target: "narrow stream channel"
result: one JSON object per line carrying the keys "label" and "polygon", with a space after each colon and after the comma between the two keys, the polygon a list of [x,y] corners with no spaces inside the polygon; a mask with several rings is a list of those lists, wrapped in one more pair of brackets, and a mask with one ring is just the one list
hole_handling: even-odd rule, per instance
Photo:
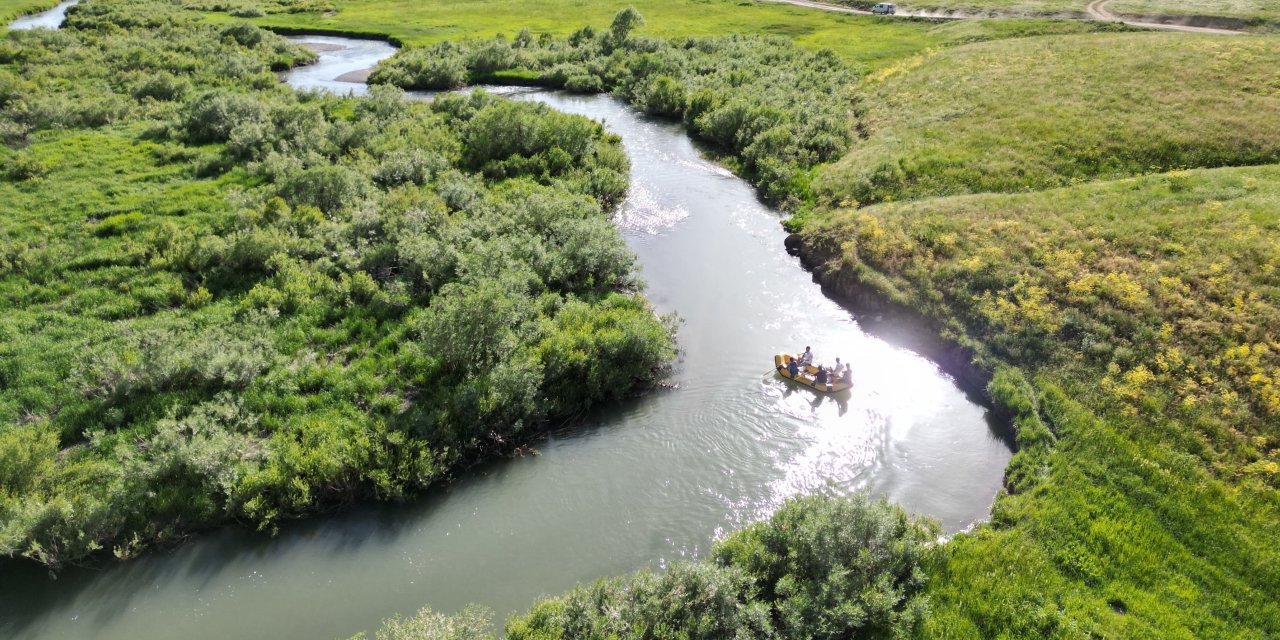
{"label": "narrow stream channel", "polygon": [[[597,412],[586,423],[536,443],[539,455],[495,461],[408,505],[371,505],[287,526],[275,538],[237,528],[201,535],[180,547],[96,571],[68,570],[54,581],[30,563],[0,564],[0,638],[345,638],[397,612],[412,613],[425,604],[450,613],[473,601],[492,607],[500,620],[578,582],[702,555],[717,535],[769,514],[786,496],[830,485],[843,492],[864,487],[938,520],[952,533],[986,517],[1012,451],[989,424],[985,410],[969,400],[942,371],[926,359],[864,333],[848,312],[824,296],[796,260],[785,253],[778,213],[760,203],[750,185],[706,159],[678,124],[646,118],[612,97],[510,89],[501,92],[596,119],[621,136],[632,162],[631,191],[615,219],[640,262],[648,296],[660,311],[677,311],[685,321],[678,337],[684,353],[674,378],[677,387]],[[773,353],[809,345],[825,363],[838,356],[853,363],[856,392],[844,403],[799,390],[771,374]],[[287,76],[293,86],[360,91],[365,86],[333,80],[391,53],[387,44],[307,36],[304,41],[323,45],[320,63]]]}
{"label": "narrow stream channel", "polygon": [[11,30],[27,30],[39,28],[57,29],[61,27],[68,9],[81,1],[79,0],[65,0],[52,8],[45,11],[24,16],[12,21],[7,28]]}

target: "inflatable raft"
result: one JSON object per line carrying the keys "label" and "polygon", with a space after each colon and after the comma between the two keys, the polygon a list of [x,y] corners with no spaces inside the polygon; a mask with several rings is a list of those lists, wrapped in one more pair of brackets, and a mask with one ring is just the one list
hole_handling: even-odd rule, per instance
{"label": "inflatable raft", "polygon": [[792,356],[788,354],[776,354],[775,359],[775,367],[780,375],[805,386],[817,392],[827,394],[834,394],[847,391],[853,386],[847,383],[837,382],[829,384],[818,384],[813,380],[819,369],[812,365],[801,366],[798,375],[793,377],[788,368]]}

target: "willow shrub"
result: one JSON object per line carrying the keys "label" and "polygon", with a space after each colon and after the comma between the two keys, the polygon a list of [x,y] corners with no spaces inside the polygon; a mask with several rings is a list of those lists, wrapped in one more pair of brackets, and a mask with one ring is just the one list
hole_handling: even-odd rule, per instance
{"label": "willow shrub", "polygon": [[0,130],[14,146],[0,149],[6,167],[0,192],[0,555],[23,555],[56,567],[107,549],[124,558],[150,543],[234,519],[269,527],[275,520],[366,497],[396,499],[436,482],[475,457],[502,451],[530,431],[634,392],[661,377],[673,353],[672,329],[638,293],[634,257],[606,216],[627,189],[628,163],[618,140],[595,122],[479,93],[429,104],[408,101],[399,89],[377,87],[368,98],[343,98],[282,88],[270,69],[310,56],[279,36],[245,25],[219,29],[166,2],[97,0],[73,9],[62,32],[10,33],[0,44]]}
{"label": "willow shrub", "polygon": [[865,492],[845,497],[818,494],[789,500],[768,520],[750,526],[715,544],[710,559],[697,563],[681,563],[660,574],[644,571],[622,578],[604,579],[535,605],[530,612],[507,622],[507,635],[515,640],[548,640],[558,638],[795,638],[908,637],[919,627],[928,609],[921,566],[939,532],[934,522],[914,519],[883,499],[873,500]]}
{"label": "willow shrub", "polygon": [[786,39],[739,35],[661,40],[631,36],[630,31],[643,20],[632,8],[618,13],[610,30],[580,29],[568,38],[519,36],[514,40],[499,39],[406,48],[379,65],[369,80],[410,89],[449,89],[467,83],[527,81],[583,92],[609,91],[649,114],[683,120],[694,135],[721,148],[761,190],[764,198],[795,211],[811,203],[810,175],[814,167],[839,158],[851,144],[851,103],[845,93],[855,78],[855,71],[830,50],[808,51]]}

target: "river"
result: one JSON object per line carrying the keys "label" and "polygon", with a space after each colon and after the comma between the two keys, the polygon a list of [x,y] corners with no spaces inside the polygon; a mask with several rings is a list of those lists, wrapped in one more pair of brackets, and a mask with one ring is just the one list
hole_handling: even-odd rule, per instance
{"label": "river", "polygon": [[[557,594],[582,581],[701,556],[718,535],[771,513],[785,497],[816,488],[849,491],[864,487],[942,522],[949,533],[986,518],[1012,451],[982,407],[971,401],[940,368],[916,354],[865,333],[850,313],[828,298],[784,248],[778,213],[759,201],[753,187],[707,159],[678,124],[644,117],[614,98],[525,89],[501,89],[515,100],[534,100],[595,119],[620,135],[632,163],[631,189],[615,220],[638,258],[649,298],[661,312],[676,311],[684,320],[678,337],[683,353],[670,388],[596,412],[579,425],[536,442],[536,454],[494,461],[407,505],[367,505],[283,527],[275,538],[234,527],[200,535],[183,545],[98,570],[68,570],[52,581],[33,564],[0,564],[0,637],[9,638],[346,638],[397,612],[409,614],[425,604],[449,613],[473,602],[492,607],[500,621],[544,595]],[[814,395],[771,375],[772,355],[809,345],[825,363],[838,356],[853,362],[855,391],[847,402]],[[320,63],[287,75],[293,86],[361,92],[364,85],[334,81],[392,52],[385,43],[306,37],[322,49]]]}

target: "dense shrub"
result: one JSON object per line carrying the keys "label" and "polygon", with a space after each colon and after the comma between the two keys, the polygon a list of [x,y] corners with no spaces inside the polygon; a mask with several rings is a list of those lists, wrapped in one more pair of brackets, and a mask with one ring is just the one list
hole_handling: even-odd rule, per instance
{"label": "dense shrub", "polygon": [[[0,78],[0,135],[30,146],[7,155],[0,224],[0,473],[0,551],[56,566],[105,550],[127,558],[149,544],[233,519],[262,525],[361,497],[398,499],[443,479],[456,465],[507,447],[513,436],[640,389],[661,377],[672,354],[672,328],[635,292],[634,259],[605,215],[627,190],[627,162],[618,139],[586,119],[484,94],[443,98],[432,104],[408,101],[398,88],[375,88],[368,98],[344,98],[283,88],[268,69],[308,57],[284,39],[249,26],[214,27],[164,1],[96,0],[77,11],[64,31],[10,37]],[[505,65],[510,48],[474,51],[476,65]],[[457,627],[421,615],[396,633]],[[448,48],[461,70],[467,50]]]}
{"label": "dense shrub", "polygon": [[564,40],[550,38],[458,44],[445,43],[424,48],[407,47],[379,65],[369,81],[414,89],[437,89],[486,80],[497,71],[512,70],[529,73],[541,82],[583,93],[610,91],[650,114],[682,119],[695,135],[713,142],[741,160],[740,169],[761,188],[765,198],[791,209],[801,208],[813,200],[808,178],[813,167],[839,158],[851,142],[849,119],[852,107],[844,93],[855,77],[852,70],[830,51],[807,52],[787,40],[737,36],[659,40],[634,37],[630,32],[643,21],[633,8],[618,13],[609,31],[599,33],[587,26]]}
{"label": "dense shrub", "polygon": [[740,568],[749,576],[760,599],[771,604],[777,630],[782,637],[802,639],[832,639],[856,637],[909,637],[928,611],[923,592],[925,577],[920,567],[928,545],[939,535],[936,526],[923,525],[883,500],[876,501],[862,493],[841,500],[819,495],[789,501],[766,523],[755,524],[718,543],[713,553],[720,564]]}
{"label": "dense shrub", "polygon": [[[840,498],[822,493],[787,501],[769,520],[749,526],[715,545],[710,559],[695,563],[679,562],[659,574],[645,569],[629,576],[602,579],[537,604],[528,612],[508,620],[505,635],[514,640],[708,640],[728,638],[776,638],[794,640],[821,638],[912,638],[928,609],[921,567],[938,532],[936,523],[914,519],[882,499],[874,500],[862,493]],[[488,612],[470,607],[453,618],[424,610],[413,618],[387,620],[377,638],[462,639],[493,639]]]}
{"label": "dense shrub", "polygon": [[771,519],[751,526],[714,545],[713,559],[694,564],[677,564],[659,575],[644,570],[628,577],[601,580],[535,605],[529,613],[509,620],[506,635],[516,640],[549,640],[561,638],[620,639],[777,638],[804,640],[815,638],[911,638],[927,610],[921,566],[929,546],[937,535],[936,524],[911,519],[898,508],[861,494],[840,498],[820,494],[787,501]]}
{"label": "dense shrub", "polygon": [[187,140],[193,143],[224,142],[228,140],[233,130],[238,127],[265,123],[267,118],[267,108],[256,96],[222,89],[202,93],[184,104],[180,113],[180,127]]}
{"label": "dense shrub", "polygon": [[430,47],[414,49],[406,49],[397,55],[398,60],[395,66],[379,64],[369,78],[371,84],[385,83],[404,88],[423,89],[450,89],[462,86],[468,81],[467,57],[465,49],[449,43],[442,43]]}

